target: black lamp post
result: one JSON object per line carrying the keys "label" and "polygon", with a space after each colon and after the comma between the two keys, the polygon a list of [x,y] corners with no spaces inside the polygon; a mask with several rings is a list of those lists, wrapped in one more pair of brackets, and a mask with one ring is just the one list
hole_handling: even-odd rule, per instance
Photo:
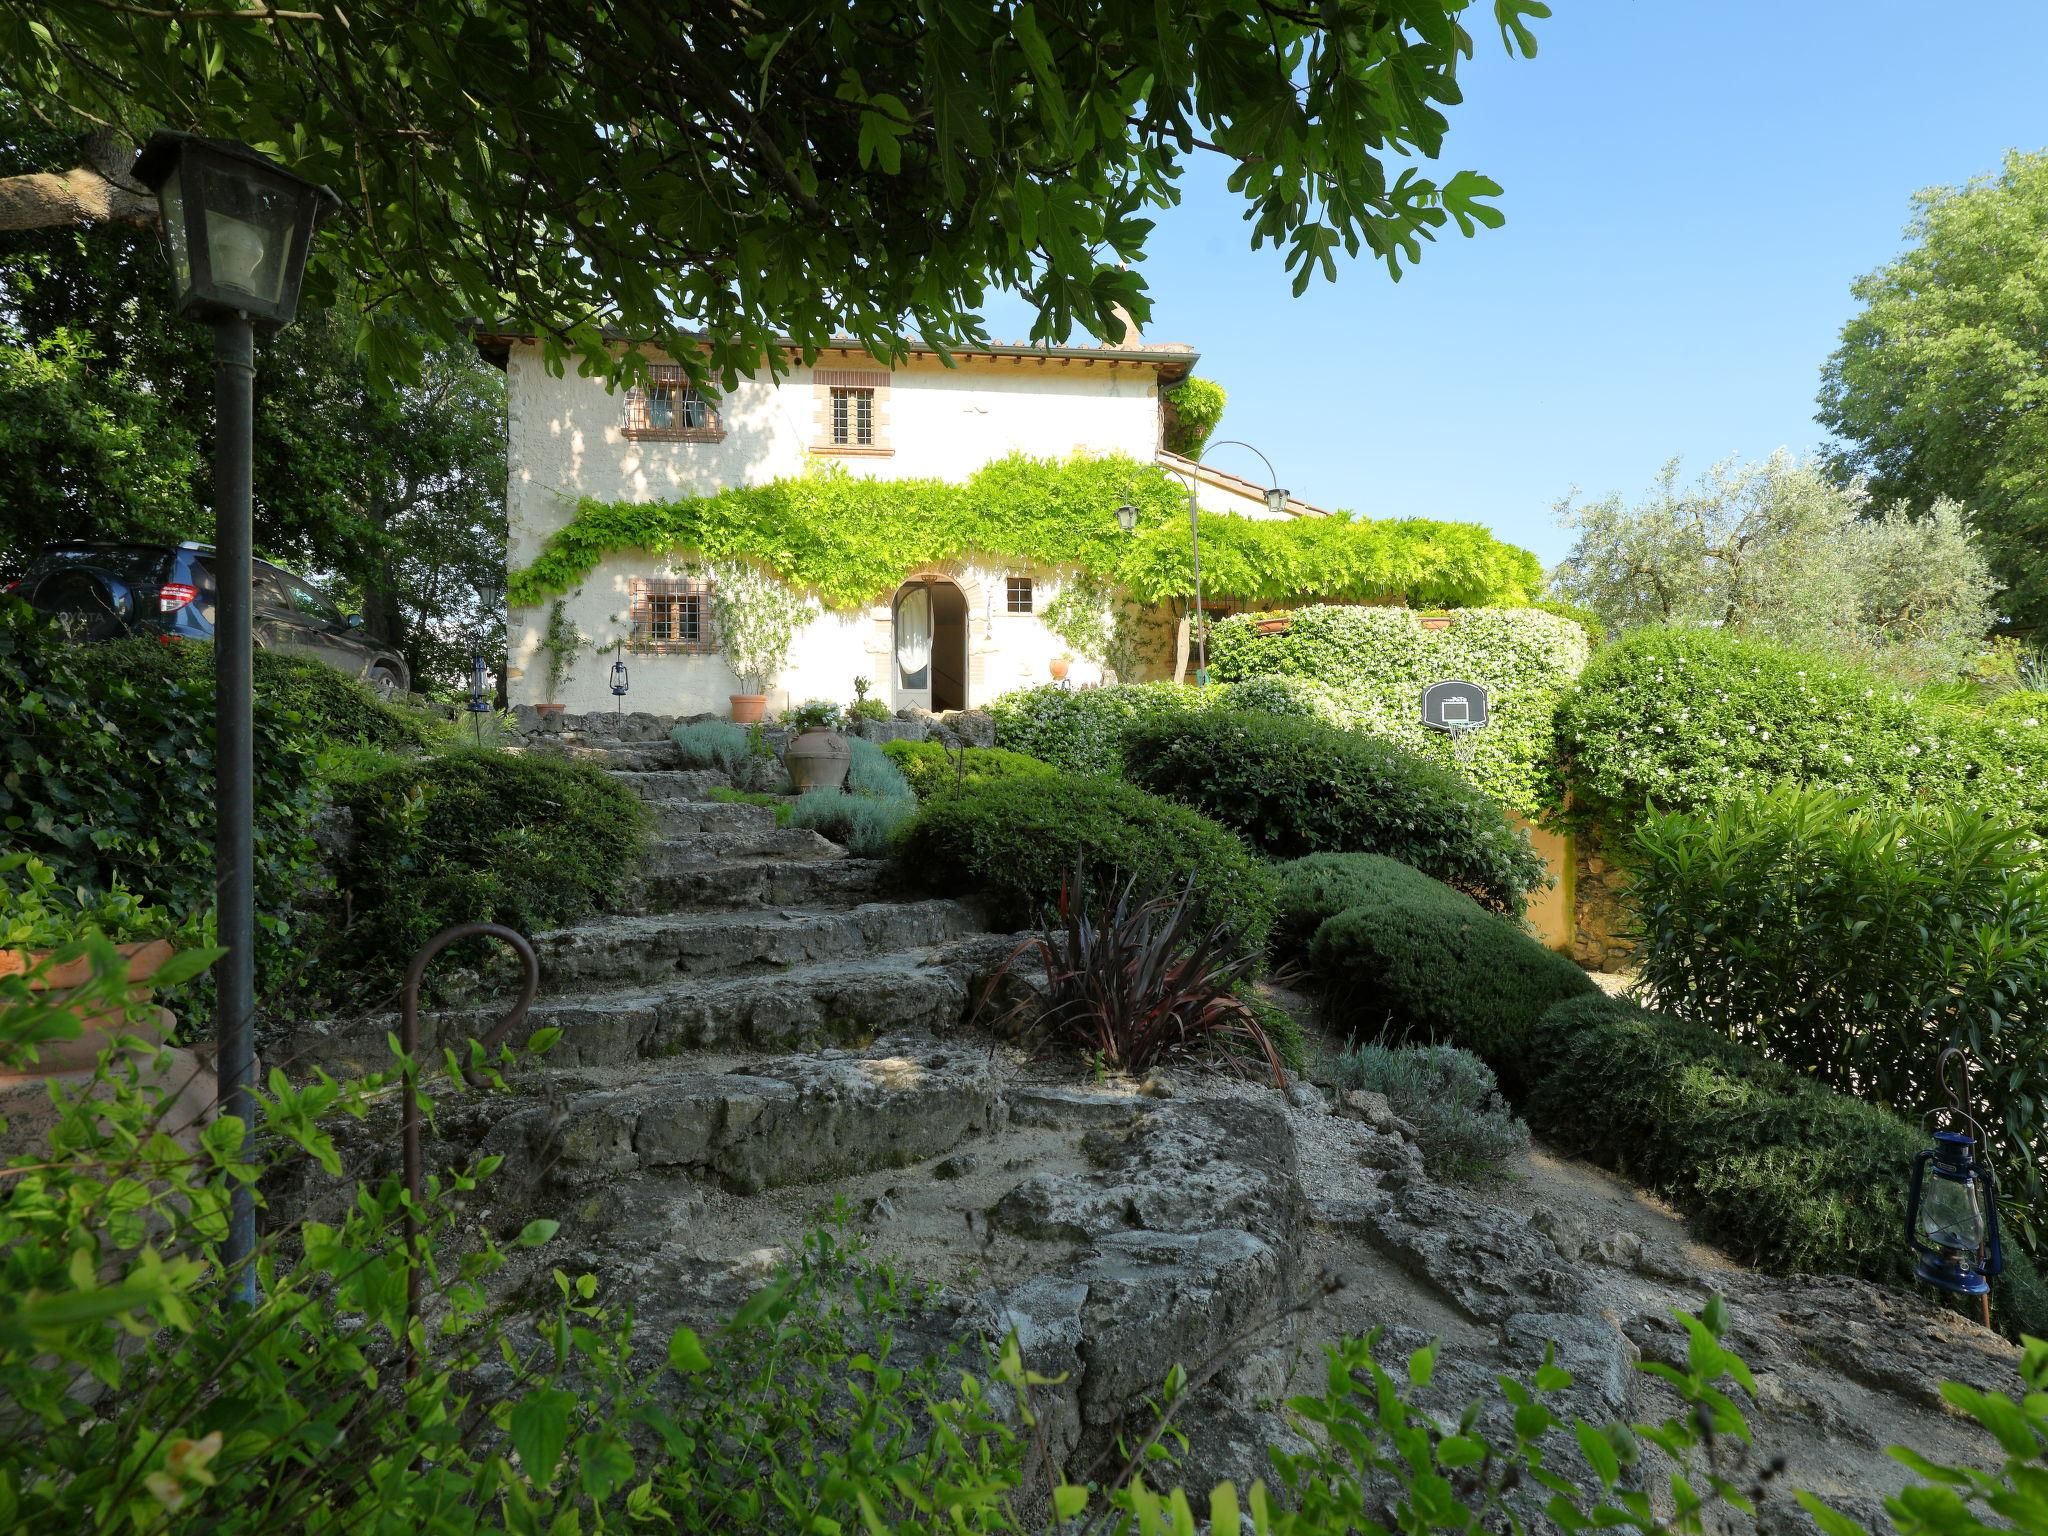
{"label": "black lamp post", "polygon": [[[213,485],[216,521],[213,564],[216,587],[216,861],[218,942],[229,951],[217,972],[217,1066],[221,1108],[252,1128],[254,974],[253,803],[251,586],[254,333],[276,331],[293,318],[313,230],[340,202],[333,192],[298,177],[243,144],[162,131],[151,138],[136,161],[133,176],[158,196],[159,224],[171,261],[176,309],[181,318],[212,326],[215,332],[216,440]],[[238,1297],[253,1302],[255,1227],[251,1193],[235,1189],[223,1258]]]}
{"label": "black lamp post", "polygon": [[[1198,479],[1195,473],[1207,452],[1219,447],[1232,446],[1247,449],[1259,457],[1273,480],[1277,482],[1277,475],[1269,459],[1253,445],[1239,440],[1226,440],[1206,445],[1190,462],[1190,469],[1180,471],[1188,483],[1188,506],[1190,521],[1194,607],[1191,621],[1198,654],[1197,682],[1205,686],[1209,680],[1206,659],[1206,625],[1202,602],[1200,561]],[[1276,516],[1284,514],[1289,495],[1287,490],[1273,483],[1263,490],[1266,508]],[[1123,508],[1118,509],[1119,522],[1128,532],[1135,522],[1135,510],[1132,525],[1123,525]]]}
{"label": "black lamp post", "polygon": [[470,659],[469,694],[466,709],[472,715],[474,736],[477,746],[481,745],[482,717],[492,711],[490,671],[482,650],[475,650]]}
{"label": "black lamp post", "polygon": [[629,671],[623,660],[622,651],[615,649],[615,659],[610,669],[609,680],[610,690],[615,699],[615,713],[623,713],[623,700],[629,690]]}

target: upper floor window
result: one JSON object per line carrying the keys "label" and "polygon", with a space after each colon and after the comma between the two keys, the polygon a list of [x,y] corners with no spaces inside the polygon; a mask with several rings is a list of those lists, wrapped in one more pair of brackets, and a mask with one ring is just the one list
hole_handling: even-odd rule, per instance
{"label": "upper floor window", "polygon": [[835,446],[873,447],[875,440],[875,402],[873,388],[834,387],[831,391],[831,439]]}
{"label": "upper floor window", "polygon": [[1035,590],[1034,581],[1031,577],[1009,576],[1007,580],[1007,611],[1012,614],[1032,614],[1035,610]]}
{"label": "upper floor window", "polygon": [[890,455],[890,374],[884,370],[817,367],[813,371],[814,412],[811,451],[826,454]]}
{"label": "upper floor window", "polygon": [[627,391],[625,434],[628,438],[682,441],[718,441],[724,436],[716,409],[688,380],[680,365],[657,364],[649,366],[647,383]]}
{"label": "upper floor window", "polygon": [[710,599],[711,584],[707,579],[692,577],[632,578],[629,583],[631,634],[627,645],[632,651],[661,654],[706,652],[715,648]]}

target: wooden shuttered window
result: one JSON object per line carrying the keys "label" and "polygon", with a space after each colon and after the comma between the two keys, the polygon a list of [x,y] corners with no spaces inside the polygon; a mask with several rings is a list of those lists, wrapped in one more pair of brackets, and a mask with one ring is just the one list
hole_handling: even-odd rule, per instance
{"label": "wooden shuttered window", "polygon": [[628,439],[691,442],[717,442],[725,435],[716,410],[688,381],[682,367],[672,364],[650,364],[647,384],[634,386],[627,392],[624,434]]}
{"label": "wooden shuttered window", "polygon": [[631,634],[627,649],[643,654],[681,654],[708,653],[716,649],[711,599],[712,584],[708,579],[692,577],[635,577],[629,583]]}

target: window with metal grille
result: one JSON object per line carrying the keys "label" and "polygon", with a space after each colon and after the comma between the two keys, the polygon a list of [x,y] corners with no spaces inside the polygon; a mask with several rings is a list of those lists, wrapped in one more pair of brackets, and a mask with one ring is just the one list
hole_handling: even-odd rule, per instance
{"label": "window with metal grille", "polygon": [[831,391],[831,441],[836,446],[873,446],[875,441],[875,390],[864,387],[833,387]]}
{"label": "window with metal grille", "polygon": [[1035,589],[1033,577],[1009,576],[1007,580],[1007,611],[1012,614],[1032,614],[1035,610]]}
{"label": "window with metal grille", "polygon": [[628,648],[636,652],[662,654],[707,652],[715,649],[710,599],[711,583],[707,579],[688,577],[633,578],[629,584],[631,631]]}
{"label": "window with metal grille", "polygon": [[631,438],[682,441],[717,441],[724,436],[716,409],[688,381],[680,365],[658,364],[650,365],[647,384],[632,388],[627,394],[625,435]]}

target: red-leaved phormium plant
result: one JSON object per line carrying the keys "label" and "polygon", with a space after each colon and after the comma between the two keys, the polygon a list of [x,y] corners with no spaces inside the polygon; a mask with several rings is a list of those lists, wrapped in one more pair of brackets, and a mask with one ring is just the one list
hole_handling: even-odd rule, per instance
{"label": "red-leaved phormium plant", "polygon": [[1019,1003],[1008,1019],[1038,1007],[1034,1032],[1094,1054],[1109,1068],[1139,1075],[1170,1059],[1201,1054],[1227,1060],[1248,1046],[1264,1057],[1278,1086],[1286,1087],[1285,1071],[1275,1046],[1237,989],[1251,977],[1260,957],[1224,921],[1200,928],[1193,917],[1193,878],[1174,896],[1139,897],[1139,876],[1128,877],[1109,903],[1090,900],[1083,868],[1078,867],[1062,890],[1056,919],[1012,952],[983,995],[983,1006],[1021,958],[1035,954],[1044,972],[1044,985],[1037,997]]}

